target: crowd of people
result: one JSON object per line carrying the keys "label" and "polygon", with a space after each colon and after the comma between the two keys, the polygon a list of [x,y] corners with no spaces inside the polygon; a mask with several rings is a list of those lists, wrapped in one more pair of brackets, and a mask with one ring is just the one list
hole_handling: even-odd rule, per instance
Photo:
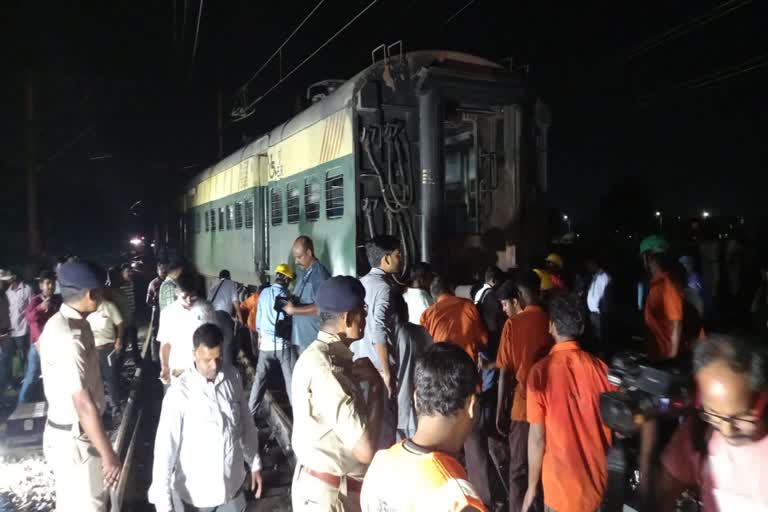
{"label": "crowd of people", "polygon": [[[379,235],[364,245],[371,270],[363,277],[332,276],[318,259],[311,238],[301,235],[292,246],[293,264],[277,264],[271,285],[242,289],[224,269],[204,294],[197,274],[183,262],[158,261],[156,278],[147,286],[146,303],[152,310],[152,355],[166,389],[155,439],[150,500],[158,511],[244,511],[244,481],[258,498],[264,487],[255,418],[261,414],[268,378],[280,372],[293,415],[292,449],[297,459],[290,497],[294,511],[486,511],[508,507],[510,511],[594,512],[601,509],[608,489],[607,454],[616,437],[601,418],[600,396],[617,389],[609,380],[608,364],[623,324],[616,306],[614,277],[593,258],[586,259],[585,274],[568,273],[563,257],[552,252],[539,266],[505,271],[490,266],[476,284],[457,287],[448,274],[434,272],[426,262],[412,265],[406,284],[399,283],[403,264],[399,239]],[[691,260],[672,260],[669,242],[656,234],[641,241],[638,257],[647,273],[642,300],[643,336],[636,342],[652,364],[691,363],[696,386],[696,407],[684,418],[668,420],[670,433],[654,423],[655,438],[639,455],[640,495],[655,510],[673,510],[682,491],[695,488],[706,511],[768,510],[768,422],[768,361],[763,347],[744,336],[705,333],[703,291]],[[59,510],[106,510],[107,488],[117,483],[122,467],[105,434],[102,417],[119,414],[121,390],[117,369],[127,346],[136,364],[141,364],[135,316],[137,301],[130,266],[110,269],[107,278],[89,262],[71,260],[39,275],[37,295],[11,272],[0,270],[0,386],[9,385],[12,351],[22,353],[26,370],[18,401],[29,401],[41,372],[49,408],[44,449],[55,476]],[[243,377],[241,351],[250,352],[255,374],[249,391]],[[503,476],[491,445],[502,439],[509,473]]]}

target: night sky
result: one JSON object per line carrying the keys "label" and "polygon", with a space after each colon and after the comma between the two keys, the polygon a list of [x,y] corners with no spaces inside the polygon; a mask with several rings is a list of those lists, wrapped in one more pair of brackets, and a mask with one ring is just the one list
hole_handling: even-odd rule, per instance
{"label": "night sky", "polygon": [[[310,83],[329,78],[348,78],[369,65],[373,47],[403,39],[406,49],[453,49],[527,66],[536,91],[554,109],[551,136],[551,205],[583,221],[599,213],[607,199],[645,189],[643,203],[673,215],[692,215],[706,207],[716,214],[762,215],[768,109],[763,97],[768,88],[767,3],[739,0],[723,1],[582,2],[459,0],[432,2],[381,0],[367,13],[262,102],[248,121],[225,124],[225,154],[291,116]],[[26,227],[24,178],[25,86],[32,79],[36,98],[41,217],[47,251],[88,250],[109,246],[172,206],[185,180],[217,159],[217,92],[222,90],[225,113],[231,109],[233,96],[317,2],[313,1],[262,2],[204,1],[195,59],[192,55],[200,0],[186,0],[177,0],[173,0],[134,2],[30,2],[4,1],[0,25],[3,71],[0,86],[0,168],[5,186],[0,208],[0,229],[7,243],[0,253],[18,254]],[[289,71],[372,0],[327,0],[282,52],[283,73]],[[277,59],[248,88],[255,98],[279,79]],[[140,199],[142,204],[131,215],[128,208]]]}

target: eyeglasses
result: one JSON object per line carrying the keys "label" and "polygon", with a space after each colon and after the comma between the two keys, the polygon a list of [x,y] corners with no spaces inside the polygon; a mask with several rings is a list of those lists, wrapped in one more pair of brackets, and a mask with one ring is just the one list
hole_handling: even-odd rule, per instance
{"label": "eyeglasses", "polygon": [[723,423],[728,423],[732,428],[746,431],[753,430],[765,415],[765,411],[768,406],[768,392],[762,392],[757,395],[755,406],[749,411],[741,414],[730,416],[723,416],[708,412],[701,408],[698,409],[699,417],[705,422],[713,426],[719,430]]}
{"label": "eyeglasses", "polygon": [[760,417],[751,413],[733,416],[723,416],[708,412],[702,409],[697,412],[701,420],[711,425],[719,430],[724,423],[728,423],[730,427],[740,431],[749,431],[754,429],[760,421]]}

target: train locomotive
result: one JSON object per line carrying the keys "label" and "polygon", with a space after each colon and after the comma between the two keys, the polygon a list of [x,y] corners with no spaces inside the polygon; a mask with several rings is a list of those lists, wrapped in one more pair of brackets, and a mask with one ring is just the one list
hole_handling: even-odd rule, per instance
{"label": "train locomotive", "polygon": [[216,276],[221,268],[229,269],[234,280],[255,286],[269,281],[274,265],[291,261],[291,245],[296,236],[308,235],[315,241],[316,255],[333,274],[364,275],[369,269],[363,249],[365,240],[380,234],[391,234],[401,239],[405,274],[414,262],[425,261],[459,281],[491,262],[506,268],[529,261],[545,246],[548,108],[532,96],[523,70],[508,70],[494,62],[468,54],[448,51],[422,51],[390,55],[384,46],[385,57],[347,81],[325,81],[310,89],[311,106],[199,174],[186,186],[181,200],[180,237],[183,250],[204,276]]}

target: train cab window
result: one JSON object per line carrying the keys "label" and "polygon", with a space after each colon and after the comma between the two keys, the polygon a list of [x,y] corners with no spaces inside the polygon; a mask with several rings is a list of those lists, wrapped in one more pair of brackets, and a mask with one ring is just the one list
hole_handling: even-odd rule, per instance
{"label": "train cab window", "polygon": [[326,208],[326,217],[329,219],[339,218],[343,216],[344,210],[344,199],[343,178],[342,174],[333,174],[328,173],[326,176],[325,186]]}
{"label": "train cab window", "polygon": [[216,211],[217,210],[213,209],[209,211],[210,215],[210,220],[211,232],[216,231]]}
{"label": "train cab window", "polygon": [[197,234],[201,232],[201,221],[200,212],[194,212],[193,216],[194,224],[194,232]]}
{"label": "train cab window", "polygon": [[203,213],[205,228],[205,232],[209,232],[210,228],[209,213],[207,210],[203,212]]}
{"label": "train cab window", "polygon": [[287,223],[298,223],[300,215],[300,193],[298,188],[295,183],[289,183],[287,186]]}
{"label": "train cab window", "polygon": [[320,216],[320,194],[321,192],[320,185],[315,178],[305,178],[304,193],[305,215],[307,221],[317,221]]}
{"label": "train cab window", "polygon": [[227,205],[226,208],[226,229],[229,230],[233,230],[234,218],[233,206],[231,205]]}
{"label": "train cab window", "polygon": [[219,208],[218,211],[218,227],[219,231],[221,231],[225,229],[225,215],[224,208]]}
{"label": "train cab window", "polygon": [[247,199],[244,204],[245,212],[245,229],[252,229],[253,227],[254,211],[253,206],[253,202]]}
{"label": "train cab window", "polygon": [[274,226],[282,224],[283,210],[281,189],[278,187],[273,187],[270,192],[270,202],[271,220],[271,224]]}
{"label": "train cab window", "polygon": [[241,229],[243,226],[243,202],[236,202],[234,205],[234,225],[235,229]]}

